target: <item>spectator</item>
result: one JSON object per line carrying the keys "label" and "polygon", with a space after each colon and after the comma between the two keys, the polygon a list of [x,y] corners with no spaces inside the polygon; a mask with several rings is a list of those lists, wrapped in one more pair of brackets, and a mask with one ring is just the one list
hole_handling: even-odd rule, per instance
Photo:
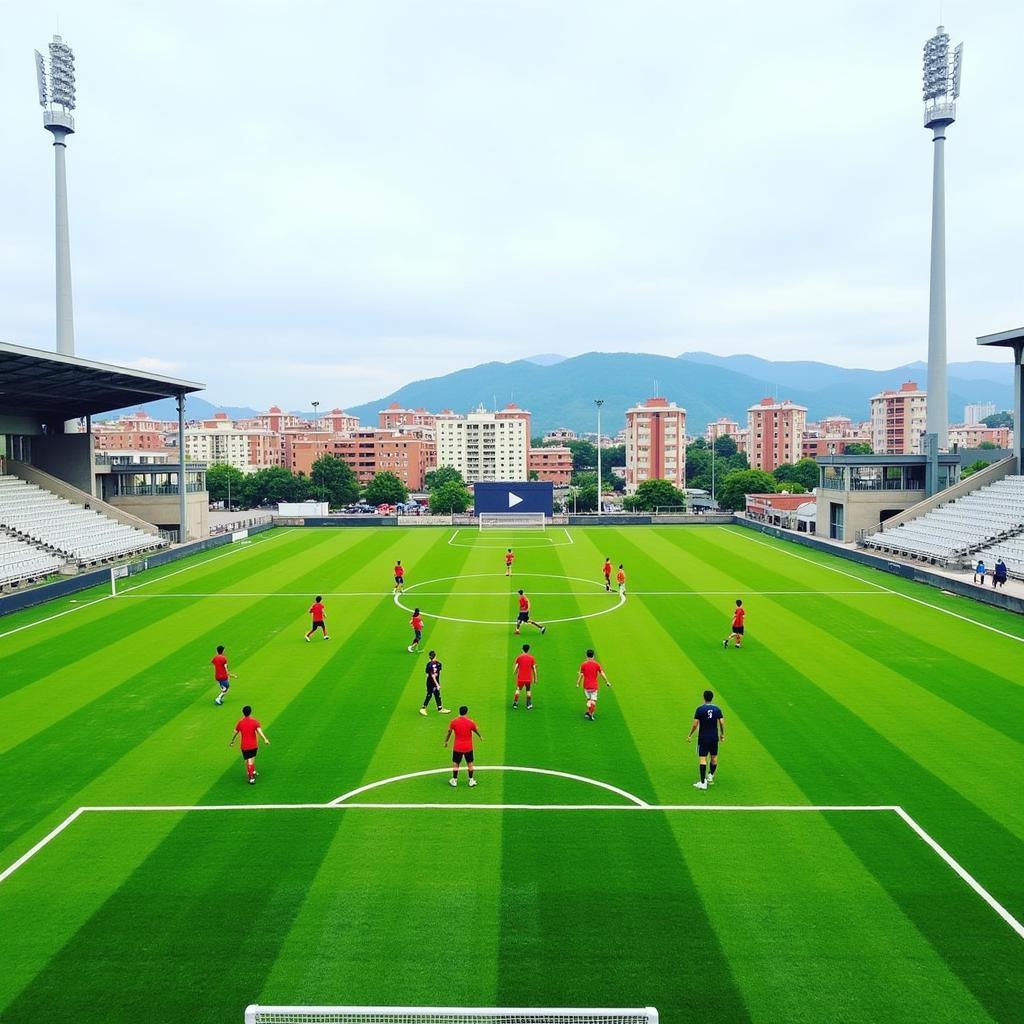
{"label": "spectator", "polygon": [[1005,586],[1007,579],[1007,567],[1000,556],[995,564],[993,576],[993,587],[1000,586]]}
{"label": "spectator", "polygon": [[986,567],[983,560],[979,559],[976,566],[972,580],[976,584],[984,585],[986,573]]}

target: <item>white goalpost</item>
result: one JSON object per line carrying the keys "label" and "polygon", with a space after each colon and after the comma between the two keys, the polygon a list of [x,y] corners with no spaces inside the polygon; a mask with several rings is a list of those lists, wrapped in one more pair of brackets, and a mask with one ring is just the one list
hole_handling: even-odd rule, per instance
{"label": "white goalpost", "polygon": [[546,526],[546,515],[542,513],[483,513],[479,513],[479,531],[494,530],[513,530],[536,529],[544,530]]}
{"label": "white goalpost", "polygon": [[628,1009],[604,1008],[484,1008],[356,1006],[262,1006],[253,1004],[245,1009],[245,1024],[658,1024],[658,1011],[652,1007]]}

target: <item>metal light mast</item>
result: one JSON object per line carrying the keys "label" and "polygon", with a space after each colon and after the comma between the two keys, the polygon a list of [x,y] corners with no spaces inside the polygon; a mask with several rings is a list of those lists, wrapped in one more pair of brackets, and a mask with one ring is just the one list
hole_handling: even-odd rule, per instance
{"label": "metal light mast", "polygon": [[955,102],[960,92],[963,43],[958,44],[950,56],[948,34],[941,25],[924,46],[923,71],[924,126],[932,130],[934,144],[929,315],[927,434],[935,435],[939,449],[948,448],[948,396],[946,328],[944,159],[945,130],[955,119]]}
{"label": "metal light mast", "polygon": [[43,55],[35,50],[39,103],[44,108],[43,125],[54,136],[55,168],[56,282],[56,341],[58,354],[74,355],[74,333],[65,155],[67,136],[74,133],[74,120],[71,113],[75,108],[75,75],[73,50],[56,34],[49,46],[49,70]]}

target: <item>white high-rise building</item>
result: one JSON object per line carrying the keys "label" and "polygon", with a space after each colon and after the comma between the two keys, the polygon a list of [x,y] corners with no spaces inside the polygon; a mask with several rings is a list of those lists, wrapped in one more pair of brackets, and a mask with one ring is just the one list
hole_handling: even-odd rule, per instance
{"label": "white high-rise building", "polygon": [[451,466],[458,470],[469,484],[484,481],[524,481],[528,479],[529,424],[527,419],[517,416],[496,414],[481,409],[466,416],[441,415],[436,420],[437,466]]}
{"label": "white high-rise building", "polygon": [[964,425],[971,426],[978,425],[986,418],[994,414],[998,411],[995,403],[989,402],[983,403],[974,403],[965,405],[964,410]]}
{"label": "white high-rise building", "polygon": [[906,382],[897,390],[884,391],[870,398],[871,418],[871,445],[874,453],[891,455],[906,454],[922,454],[921,439],[927,430],[928,394],[914,382]]}
{"label": "white high-rise building", "polygon": [[238,429],[225,413],[217,413],[212,420],[202,421],[198,428],[189,428],[185,434],[185,456],[188,461],[204,462],[210,465],[231,465],[246,474],[281,464],[281,436],[268,430]]}

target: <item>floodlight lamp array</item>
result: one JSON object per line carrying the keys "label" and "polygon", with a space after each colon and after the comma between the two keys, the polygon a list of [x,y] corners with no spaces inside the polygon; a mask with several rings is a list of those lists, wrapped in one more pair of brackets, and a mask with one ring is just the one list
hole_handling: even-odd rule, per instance
{"label": "floodlight lamp array", "polygon": [[923,65],[923,98],[926,103],[952,103],[959,95],[963,43],[957,45],[951,57],[949,47],[950,36],[940,25],[935,35],[924,44]]}
{"label": "floodlight lamp array", "polygon": [[62,41],[61,36],[55,36],[49,47],[50,60],[49,91],[52,102],[60,105],[69,111],[75,109],[75,80],[74,57],[71,47]]}

